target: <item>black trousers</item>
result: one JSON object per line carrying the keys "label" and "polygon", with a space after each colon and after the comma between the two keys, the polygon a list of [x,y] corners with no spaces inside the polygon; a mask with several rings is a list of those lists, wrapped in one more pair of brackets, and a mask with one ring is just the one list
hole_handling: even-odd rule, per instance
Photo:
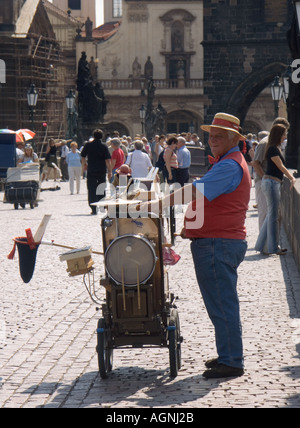
{"label": "black trousers", "polygon": [[189,168],[178,168],[176,171],[176,182],[178,182],[181,186],[182,187],[187,183],[189,182]]}
{"label": "black trousers", "polygon": [[88,202],[91,208],[93,213],[96,213],[96,208],[95,206],[91,206],[91,204],[99,201],[103,198],[105,197],[106,176],[89,176],[88,174],[87,180],[88,198]]}

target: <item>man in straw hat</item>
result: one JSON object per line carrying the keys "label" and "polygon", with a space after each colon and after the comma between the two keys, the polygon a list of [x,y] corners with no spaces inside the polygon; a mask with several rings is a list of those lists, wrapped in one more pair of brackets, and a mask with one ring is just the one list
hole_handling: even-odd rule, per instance
{"label": "man in straw hat", "polygon": [[226,113],[219,113],[214,116],[213,124],[200,126],[203,130],[209,133],[209,145],[214,158],[211,157],[212,167],[204,177],[164,198],[160,202],[160,208],[174,204],[180,191],[185,203],[190,202],[185,216],[184,227],[180,236],[191,239],[191,247],[197,279],[209,316],[215,328],[216,344],[218,357],[210,360],[205,363],[207,369],[202,375],[207,378],[216,378],[240,376],[244,373],[242,334],[240,319],[239,301],[237,293],[237,268],[243,260],[247,249],[245,223],[246,214],[250,197],[251,181],[247,164],[238,147],[239,141],[244,138],[239,132],[240,119]]}

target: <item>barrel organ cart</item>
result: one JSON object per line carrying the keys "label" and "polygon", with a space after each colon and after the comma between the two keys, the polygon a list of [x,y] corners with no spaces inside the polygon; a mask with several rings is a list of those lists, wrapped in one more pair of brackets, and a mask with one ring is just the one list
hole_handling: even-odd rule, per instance
{"label": "barrel organ cart", "polygon": [[[168,273],[164,265],[164,251],[172,245],[165,242],[166,231],[172,235],[174,220],[151,214],[144,218],[133,218],[119,214],[120,205],[134,203],[134,201],[104,201],[97,204],[108,207],[108,214],[102,218],[101,227],[102,233],[105,274],[100,280],[100,285],[105,287],[106,298],[102,306],[102,315],[98,322],[97,329],[97,345],[98,363],[100,376],[104,379],[112,369],[113,363],[113,352],[118,348],[141,348],[152,347],[169,348],[170,377],[176,377],[181,366],[181,344],[183,339],[180,333],[179,315],[176,305],[176,299],[169,289]],[[84,280],[87,290],[94,301],[99,304],[99,300],[94,296],[93,263],[86,247],[84,251],[86,265]],[[115,205],[114,216],[109,215],[109,207],[105,205]],[[85,272],[82,266],[77,268],[80,275]],[[71,271],[70,275],[77,274]],[[174,242],[174,236],[170,239]]]}

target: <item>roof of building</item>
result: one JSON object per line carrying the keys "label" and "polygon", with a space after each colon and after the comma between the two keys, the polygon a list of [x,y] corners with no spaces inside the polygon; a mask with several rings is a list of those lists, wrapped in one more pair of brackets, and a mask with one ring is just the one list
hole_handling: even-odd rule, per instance
{"label": "roof of building", "polygon": [[16,23],[15,33],[16,37],[26,37],[28,33],[40,2],[40,0],[27,0],[24,4],[20,12],[20,14]]}
{"label": "roof of building", "polygon": [[[107,40],[113,36],[115,34],[116,34],[121,24],[121,21],[115,21],[113,22],[109,22],[102,25],[98,27],[93,30],[93,38],[99,40],[103,40],[103,41]],[[81,34],[82,37],[85,37],[85,31],[83,30]]]}

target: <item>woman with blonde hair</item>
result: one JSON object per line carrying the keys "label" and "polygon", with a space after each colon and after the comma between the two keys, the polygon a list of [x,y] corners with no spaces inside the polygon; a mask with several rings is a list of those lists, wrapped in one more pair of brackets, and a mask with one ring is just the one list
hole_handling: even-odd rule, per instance
{"label": "woman with blonde hair", "polygon": [[66,161],[68,165],[69,180],[70,192],[72,196],[74,193],[74,180],[76,180],[76,186],[77,194],[81,193],[80,192],[80,184],[82,167],[81,162],[81,154],[79,150],[78,151],[78,146],[76,142],[73,141],[70,145],[70,152],[67,154]]}
{"label": "woman with blonde hair", "polygon": [[37,155],[33,150],[33,146],[32,148],[31,144],[26,144],[24,148],[24,154],[19,157],[18,161],[18,165],[22,163],[39,163],[39,160]]}

